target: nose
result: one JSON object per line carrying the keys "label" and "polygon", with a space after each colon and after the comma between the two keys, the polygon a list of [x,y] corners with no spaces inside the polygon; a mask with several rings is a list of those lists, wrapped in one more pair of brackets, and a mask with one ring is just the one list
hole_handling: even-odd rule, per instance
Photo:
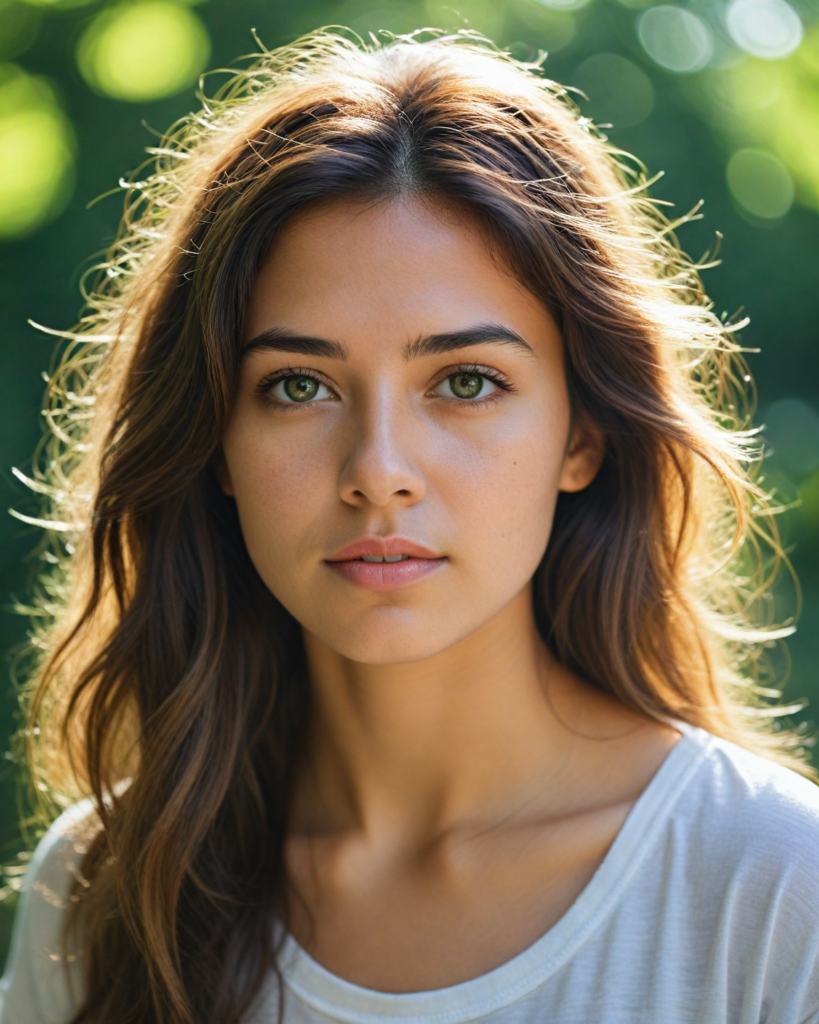
{"label": "nose", "polygon": [[418,435],[411,422],[411,412],[392,396],[385,394],[367,403],[366,408],[361,408],[354,424],[351,447],[343,464],[339,478],[339,493],[342,500],[349,505],[359,508],[369,505],[384,508],[396,503],[402,506],[412,505],[421,500],[425,492],[425,481],[413,456],[414,440]]}

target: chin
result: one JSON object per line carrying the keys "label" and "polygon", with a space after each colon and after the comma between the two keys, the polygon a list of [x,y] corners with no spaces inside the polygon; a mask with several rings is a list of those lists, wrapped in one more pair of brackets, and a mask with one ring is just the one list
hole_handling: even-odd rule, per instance
{"label": "chin", "polygon": [[344,623],[343,628],[311,628],[311,632],[335,652],[348,660],[363,664],[382,665],[413,663],[433,657],[459,641],[463,634],[454,632],[448,622],[446,631],[441,628],[442,623],[427,615],[416,616],[403,609],[383,608],[365,615],[364,621]]}

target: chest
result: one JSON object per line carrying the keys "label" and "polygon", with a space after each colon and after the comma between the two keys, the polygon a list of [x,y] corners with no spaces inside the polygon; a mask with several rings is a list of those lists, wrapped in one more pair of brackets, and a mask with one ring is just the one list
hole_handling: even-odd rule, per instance
{"label": "chest", "polygon": [[[808,1024],[818,1019],[819,983],[816,928],[794,945],[791,922],[780,917],[778,926],[770,929],[771,909],[762,901],[730,899],[737,872],[723,873],[715,860],[709,873],[693,871],[691,855],[669,834],[662,843],[617,849],[560,919],[520,954],[454,988],[440,986],[394,994],[346,984],[335,974],[328,974],[291,941],[283,964],[288,990],[284,1024],[327,1024],[328,1020],[364,1024],[386,1019],[412,1024],[447,1021],[451,1024],[588,1024],[594,1020],[612,1024]],[[257,1024],[269,1024],[274,1018],[263,1017]]]}
{"label": "chest", "polygon": [[426,991],[458,984],[495,969],[528,947],[558,922],[591,880],[627,816],[631,805],[620,805],[598,812],[519,828],[497,829],[488,834],[452,836],[410,858],[372,850],[362,841],[292,843],[289,852],[290,869],[300,895],[291,906],[291,930],[298,943],[329,972],[361,987],[394,993]]}

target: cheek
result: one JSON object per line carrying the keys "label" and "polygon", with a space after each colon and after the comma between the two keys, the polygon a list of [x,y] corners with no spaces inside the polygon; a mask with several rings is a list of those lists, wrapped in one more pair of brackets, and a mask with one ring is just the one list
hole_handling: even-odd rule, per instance
{"label": "cheek", "polygon": [[287,428],[274,431],[265,426],[244,425],[241,420],[230,426],[223,441],[225,458],[246,544],[253,561],[268,584],[272,584],[271,576],[286,572],[317,531],[320,514],[336,491],[335,473],[328,446],[307,432]]}
{"label": "cheek", "polygon": [[446,455],[435,461],[433,490],[439,494],[460,539],[461,555],[483,576],[488,572],[528,578],[539,563],[548,540],[557,497],[568,422],[558,411],[551,415],[539,404],[531,408],[521,407],[519,414],[500,419],[495,430],[468,431],[448,445]]}

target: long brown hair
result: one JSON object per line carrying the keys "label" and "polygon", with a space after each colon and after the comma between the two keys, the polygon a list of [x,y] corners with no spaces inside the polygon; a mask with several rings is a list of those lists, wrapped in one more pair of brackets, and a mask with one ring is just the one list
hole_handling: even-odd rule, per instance
{"label": "long brown hair", "polygon": [[747,376],[734,328],[712,314],[695,267],[678,249],[670,225],[647,199],[643,170],[579,116],[567,93],[540,73],[468,34],[403,37],[380,46],[325,30],[256,60],[154,149],[154,166],[130,187],[123,226],[51,382],[47,417],[50,429],[30,483],[48,498],[43,517],[52,572],[42,593],[29,703],[28,754],[39,788],[63,804],[90,793],[99,819],[77,918],[84,950],[85,994],[74,1024],[238,1024],[277,962],[272,921],[286,917],[288,883],[283,858],[291,786],[310,701],[299,627],[262,583],[246,552],[233,503],[216,485],[212,462],[231,408],[244,312],[257,270],[286,220],[309,203],[340,196],[375,201],[401,193],[467,208],[479,219],[491,249],[551,311],[562,329],[574,415],[595,423],[607,438],[604,467],[586,491],[560,496],[553,532],[535,581],[537,623],[544,639],[570,669],[656,719],[679,719],[797,765],[787,734],[765,726],[769,706],[754,677],[759,645],[783,635],[765,624],[765,496],[748,476],[755,440],[747,430]]}

